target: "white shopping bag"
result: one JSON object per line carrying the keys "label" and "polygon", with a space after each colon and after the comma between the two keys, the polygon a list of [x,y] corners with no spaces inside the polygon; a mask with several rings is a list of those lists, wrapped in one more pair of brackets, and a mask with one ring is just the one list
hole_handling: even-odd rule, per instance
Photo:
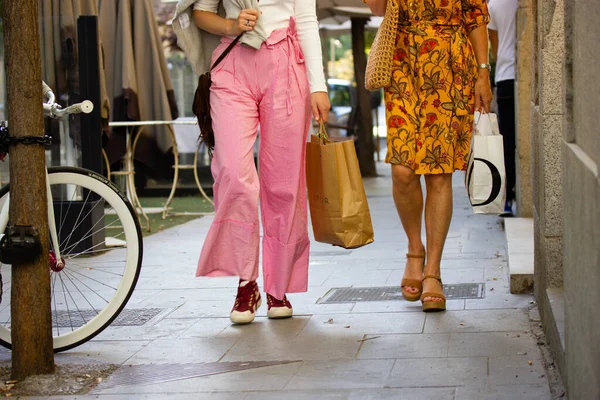
{"label": "white shopping bag", "polygon": [[504,159],[503,138],[500,133],[496,114],[489,113],[483,114],[475,113],[474,129],[465,179],[465,184],[473,210],[478,214],[493,214],[498,215],[503,214],[504,210],[506,195],[505,183],[506,177]]}

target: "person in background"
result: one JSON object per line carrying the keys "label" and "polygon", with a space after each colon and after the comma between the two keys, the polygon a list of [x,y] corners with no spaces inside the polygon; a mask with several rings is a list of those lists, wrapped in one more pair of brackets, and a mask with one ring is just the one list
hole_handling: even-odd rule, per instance
{"label": "person in background", "polygon": [[[423,1],[399,0],[399,24],[390,86],[385,89],[385,100],[387,112],[388,150],[386,161],[392,165],[393,196],[408,242],[407,261],[401,285],[404,298],[409,301],[421,300],[424,311],[441,311],[446,309],[441,276],[441,258],[452,217],[453,205],[452,179],[454,171],[466,169],[473,128],[474,111],[489,112],[492,95],[490,84],[489,45],[487,26],[489,17],[486,0],[437,0]],[[364,0],[375,15],[385,15],[387,0]],[[427,253],[421,237],[424,210]],[[425,202],[420,177],[424,176],[427,193]]]}
{"label": "person in background", "polygon": [[[180,8],[194,6],[193,21],[185,26],[222,36],[221,43],[214,52],[212,64],[238,35],[243,34],[240,41],[226,57],[211,73],[210,103],[215,145],[211,168],[214,179],[215,216],[202,249],[196,275],[209,277],[236,276],[240,278],[235,302],[229,317],[233,323],[244,324],[252,322],[262,302],[258,285],[260,236],[258,207],[260,202],[263,229],[262,250],[262,264],[269,319],[290,318],[294,311],[285,293],[307,291],[308,282],[309,248],[305,170],[305,146],[312,116],[319,122],[327,122],[330,105],[323,68],[321,46],[316,11],[316,0],[228,0],[198,0],[194,2],[181,0]],[[259,124],[261,129],[258,174],[254,162],[253,152]],[[221,4],[227,15],[221,16],[218,12]]]}
{"label": "person in background", "polygon": [[490,16],[490,22],[488,26],[492,51],[492,56],[496,62],[495,77],[497,106],[500,132],[503,136],[506,174],[506,193],[505,216],[513,216],[513,204],[516,194],[515,190],[516,182],[516,162],[515,158],[516,146],[515,96],[516,34],[516,17],[518,6],[518,0],[490,0],[488,5]]}

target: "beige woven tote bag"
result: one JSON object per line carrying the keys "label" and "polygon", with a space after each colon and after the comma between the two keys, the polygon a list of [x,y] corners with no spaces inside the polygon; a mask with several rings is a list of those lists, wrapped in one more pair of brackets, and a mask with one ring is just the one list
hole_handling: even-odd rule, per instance
{"label": "beige woven tote bag", "polygon": [[392,63],[395,50],[395,43],[397,35],[399,16],[399,4],[398,0],[387,0],[385,15],[376,35],[369,54],[367,62],[365,82],[365,86],[367,90],[376,90],[390,86],[392,75]]}

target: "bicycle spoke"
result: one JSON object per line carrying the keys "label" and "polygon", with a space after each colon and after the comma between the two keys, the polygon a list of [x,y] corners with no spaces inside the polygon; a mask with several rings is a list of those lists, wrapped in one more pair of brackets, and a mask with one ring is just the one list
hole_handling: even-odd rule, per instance
{"label": "bicycle spoke", "polygon": [[[59,273],[59,278],[60,278],[63,289],[63,296],[65,300],[65,304],[67,309],[67,314],[71,328],[72,332],[74,330],[73,327],[72,319],[70,313],[69,307],[68,304],[68,300],[66,296],[66,289],[61,275]],[[60,325],[57,320],[57,326],[59,326]]]}
{"label": "bicycle spoke", "polygon": [[[77,253],[77,256],[69,258],[71,259],[79,257],[79,256],[84,255],[90,254],[98,252],[107,252],[111,250],[107,249],[104,249],[103,247],[103,249],[90,252],[86,250],[82,251],[84,252]],[[106,240],[102,242],[97,244],[89,248],[88,250],[94,249],[106,243]],[[125,234],[124,232],[116,236],[111,236],[115,239]],[[67,253],[66,256],[68,256],[72,253]]]}
{"label": "bicycle spoke", "polygon": [[97,230],[94,232],[90,233],[91,229],[92,229],[102,220],[100,220],[85,234],[86,235],[77,242],[68,247],[64,252],[68,256],[78,244],[85,240],[102,231],[105,229],[110,227],[114,222]]}
{"label": "bicycle spoke", "polygon": [[[80,223],[75,226],[74,226],[66,240],[66,244],[69,241],[73,234],[82,222],[78,222]],[[79,221],[84,209],[82,206],[78,216],[75,222]],[[89,191],[83,204],[86,204],[91,194],[91,191]],[[65,242],[64,240],[63,242],[59,244],[59,247],[63,249]]]}
{"label": "bicycle spoke", "polygon": [[[56,297],[57,296],[53,295],[52,298],[54,301],[54,312],[55,318],[57,322],[56,324],[57,332],[57,336],[60,336],[60,328],[58,322],[58,310],[56,302]],[[53,273],[55,274],[54,279],[54,281],[52,285],[52,293],[54,294],[54,291],[57,277],[56,276],[57,273]]]}
{"label": "bicycle spoke", "polygon": [[[94,307],[88,299],[75,283],[73,281],[70,276],[66,273],[65,272],[65,276],[71,281],[73,285],[78,291],[83,298],[89,305],[91,310],[96,311],[95,307]],[[82,313],[82,318],[83,318],[85,323],[89,322],[85,320]],[[96,314],[98,314],[97,311]]]}
{"label": "bicycle spoke", "polygon": [[[1,313],[10,307],[10,303],[8,303],[1,311],[0,309],[0,313]],[[4,325],[8,324],[8,321],[9,323],[11,313],[9,311],[9,320],[6,321],[2,321],[2,325]]]}
{"label": "bicycle spoke", "polygon": [[[65,258],[65,260],[72,260],[80,257],[81,256],[91,255],[95,254],[102,253],[106,254],[112,251],[111,249],[103,249],[105,248],[97,250],[90,251],[86,251],[79,253],[78,253],[74,256],[68,257],[70,258]],[[97,245],[90,248],[91,249],[98,247],[99,246]],[[98,245],[104,244],[104,242],[103,242]]]}
{"label": "bicycle spoke", "polygon": [[70,269],[69,272],[82,276],[90,280],[95,282],[112,289],[116,291],[118,289],[102,282],[98,280],[88,276],[80,272]]}
{"label": "bicycle spoke", "polygon": [[[109,303],[109,301],[105,299],[105,298],[95,291],[84,282],[76,276],[74,274],[73,276],[73,271],[69,271],[74,279],[75,279],[80,282],[92,292],[97,296],[101,298],[107,303]],[[66,270],[63,270],[63,272],[67,273]]]}
{"label": "bicycle spoke", "polygon": [[[88,322],[77,304],[77,303],[74,298],[70,291],[68,293],[79,314],[80,315],[83,322],[83,325],[87,324]],[[77,288],[73,283],[73,282],[65,273],[65,275],[73,285],[74,286]]]}
{"label": "bicycle spoke", "polygon": [[[67,210],[65,214],[65,219],[62,219],[62,211],[63,207],[61,207],[61,224],[59,230],[57,234],[61,232],[64,225],[65,220],[66,222],[66,217],[69,213],[71,206],[73,203],[75,196],[76,192],[74,189],[73,194],[73,195],[69,201],[69,204]],[[66,185],[67,187],[69,186],[67,185]]]}
{"label": "bicycle spoke", "polygon": [[[78,242],[73,245],[72,245],[67,249],[71,249],[84,240],[109,227],[117,221],[117,220],[107,226],[104,226],[92,233],[90,233],[100,222],[104,222],[104,218],[100,219],[98,219],[98,221],[82,236],[85,236],[78,241]],[[88,213],[88,215],[89,215],[93,209]],[[64,251],[68,253],[68,250]],[[86,216],[83,218],[87,218],[87,215]]]}
{"label": "bicycle spoke", "polygon": [[121,277],[124,275],[113,272],[107,271],[101,268],[88,268],[87,266],[80,264],[71,262],[68,264],[72,265],[79,266],[79,267],[89,269],[95,271],[101,272],[107,274],[113,275]]}
{"label": "bicycle spoke", "polygon": [[[80,265],[84,267],[87,267],[88,265],[101,264],[107,264],[120,263],[124,263],[127,261],[123,260],[114,260],[110,259],[112,260],[107,260],[89,261],[85,260],[85,265],[80,264],[76,264],[76,265]],[[78,257],[74,257],[72,258],[66,259],[64,260],[69,261],[69,265],[70,264],[74,263],[71,261],[74,260]]]}

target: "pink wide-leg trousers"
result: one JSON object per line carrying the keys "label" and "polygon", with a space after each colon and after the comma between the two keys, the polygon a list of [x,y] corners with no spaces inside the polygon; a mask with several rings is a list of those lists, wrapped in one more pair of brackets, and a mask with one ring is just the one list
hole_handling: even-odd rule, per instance
{"label": "pink wide-leg trousers", "polygon": [[[291,19],[289,28],[274,31],[259,51],[238,44],[220,65],[212,71],[211,108],[215,138],[215,150],[211,168],[214,179],[214,196],[216,214],[203,247],[196,276],[238,276],[244,280],[256,280],[258,276],[260,230],[258,209],[259,199],[263,226],[262,259],[265,291],[280,300],[286,293],[307,291],[309,242],[307,230],[307,217],[305,171],[305,147],[310,121],[310,93],[304,60],[296,35],[295,22]],[[259,167],[258,174],[254,164],[253,151],[260,123]],[[213,55],[213,62],[232,40],[224,39]]]}

